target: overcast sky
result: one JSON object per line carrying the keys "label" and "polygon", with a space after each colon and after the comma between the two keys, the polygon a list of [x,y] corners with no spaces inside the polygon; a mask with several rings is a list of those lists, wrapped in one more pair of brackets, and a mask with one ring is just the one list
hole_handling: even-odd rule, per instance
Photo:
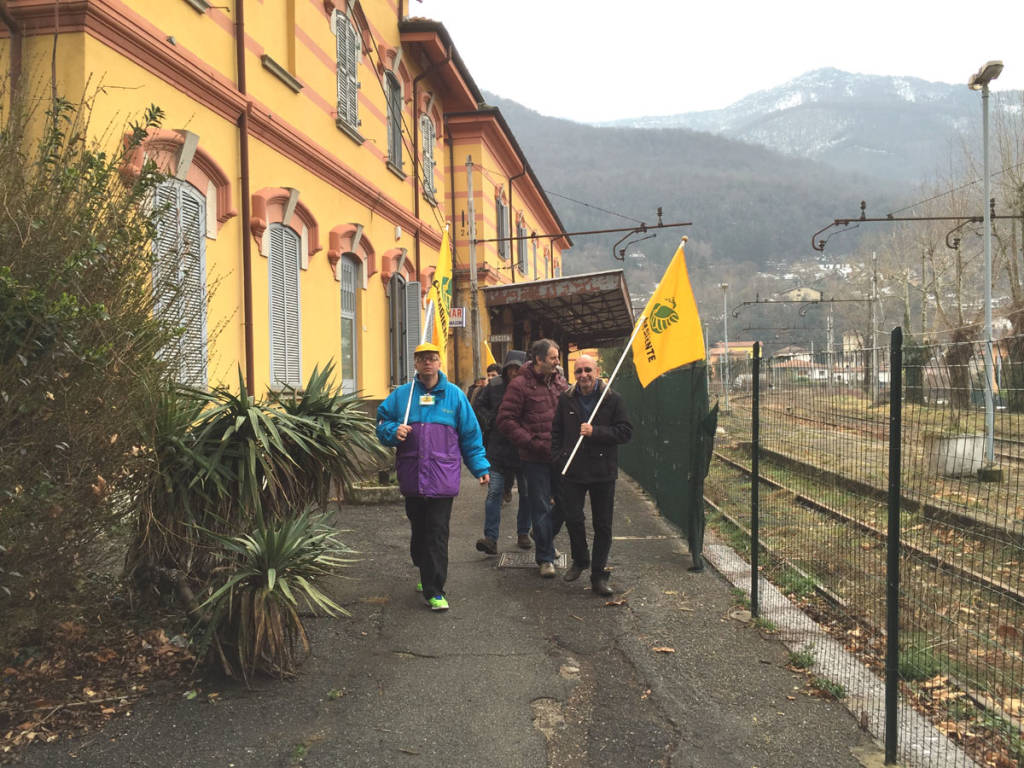
{"label": "overcast sky", "polygon": [[979,2],[936,0],[578,0],[405,0],[408,14],[442,21],[478,86],[547,115],[585,122],[723,108],[751,93],[780,85],[806,72],[827,66],[855,73],[917,77],[925,80],[962,84],[988,60],[1001,59],[1006,67],[992,90],[1024,89],[1024,0],[987,0]]}

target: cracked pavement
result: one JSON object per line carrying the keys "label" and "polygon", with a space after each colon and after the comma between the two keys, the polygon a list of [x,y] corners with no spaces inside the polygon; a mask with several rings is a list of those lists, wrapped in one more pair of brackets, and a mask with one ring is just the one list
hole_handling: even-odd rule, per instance
{"label": "cracked pavement", "polygon": [[[225,680],[208,680],[193,700],[172,689],[139,700],[129,716],[110,722],[103,731],[26,750],[18,761],[25,766],[152,766],[162,768],[333,766],[633,766],[797,768],[823,765],[859,768],[881,752],[841,704],[802,694],[803,676],[786,669],[787,650],[748,622],[736,621],[730,585],[713,570],[692,574],[685,542],[625,477],[617,485],[614,535],[610,561],[616,595],[608,601],[591,593],[588,580],[540,579],[536,568],[497,568],[499,559],[476,552],[474,542],[481,534],[485,492],[466,474],[452,514],[447,613],[432,613],[413,589],[418,578],[408,556],[408,525],[402,504],[340,507],[341,539],[359,551],[361,560],[326,587],[351,614],[348,618],[308,620],[313,652],[294,681],[257,681],[252,691]],[[515,550],[515,499],[504,507],[499,551]],[[555,542],[561,552],[570,549],[564,530]]]}

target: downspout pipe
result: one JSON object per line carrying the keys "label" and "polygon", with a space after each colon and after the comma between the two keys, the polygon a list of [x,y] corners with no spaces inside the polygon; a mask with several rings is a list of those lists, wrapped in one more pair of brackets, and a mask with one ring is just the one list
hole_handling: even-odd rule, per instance
{"label": "downspout pipe", "polygon": [[[448,115],[444,114],[444,126],[445,140],[448,146],[449,154],[450,206],[452,217],[452,229],[455,227],[454,215],[455,211],[455,185],[454,142],[450,134],[448,124]],[[450,246],[452,258],[451,273],[453,277],[453,299],[454,297],[454,279],[456,263],[456,239],[453,235],[450,239]],[[453,370],[458,373],[459,347],[456,343],[453,347]]]}
{"label": "downspout pipe", "polygon": [[414,258],[417,278],[421,273],[420,247],[421,243],[420,208],[420,178],[419,145],[419,118],[417,114],[418,104],[418,82],[438,67],[449,62],[453,54],[450,47],[445,58],[431,65],[413,79],[412,88],[413,117],[412,140],[412,159],[414,179],[414,217],[417,222],[417,228],[415,234]]}
{"label": "downspout pipe", "polygon": [[[249,231],[251,215],[248,124],[249,104],[246,98],[246,103],[238,118],[240,161],[240,179],[243,273],[243,310],[246,388],[251,396],[254,392],[255,382],[254,359],[254,336],[252,282],[252,243]],[[236,0],[236,25],[235,34],[237,69],[237,87],[240,94],[247,96],[245,56],[245,39],[244,10],[245,0]]]}
{"label": "downspout pipe", "polygon": [[0,18],[9,30],[10,36],[9,70],[11,77],[11,102],[13,106],[18,94],[21,77],[23,55],[22,50],[23,31],[21,25],[13,15],[7,5],[7,0],[0,0]]}

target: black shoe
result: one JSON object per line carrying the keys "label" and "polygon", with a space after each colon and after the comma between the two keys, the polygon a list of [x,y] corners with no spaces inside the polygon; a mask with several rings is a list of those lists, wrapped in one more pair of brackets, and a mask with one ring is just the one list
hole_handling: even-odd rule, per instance
{"label": "black shoe", "polygon": [[583,566],[577,565],[574,561],[565,572],[563,577],[566,582],[571,582],[577,580],[582,573],[588,566]]}
{"label": "black shoe", "polygon": [[608,580],[608,576],[602,576],[592,580],[592,589],[596,594],[604,596],[610,596],[614,594],[614,590],[609,585]]}
{"label": "black shoe", "polygon": [[491,555],[497,555],[497,545],[496,540],[484,537],[480,539],[476,542],[476,549],[481,552]]}

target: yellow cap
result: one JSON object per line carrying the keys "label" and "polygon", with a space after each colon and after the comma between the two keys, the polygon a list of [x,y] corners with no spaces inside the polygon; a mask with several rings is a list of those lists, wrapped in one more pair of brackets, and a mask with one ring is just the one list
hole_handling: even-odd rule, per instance
{"label": "yellow cap", "polygon": [[414,353],[415,354],[430,352],[436,353],[440,354],[440,350],[439,346],[432,343],[421,343],[415,348]]}

